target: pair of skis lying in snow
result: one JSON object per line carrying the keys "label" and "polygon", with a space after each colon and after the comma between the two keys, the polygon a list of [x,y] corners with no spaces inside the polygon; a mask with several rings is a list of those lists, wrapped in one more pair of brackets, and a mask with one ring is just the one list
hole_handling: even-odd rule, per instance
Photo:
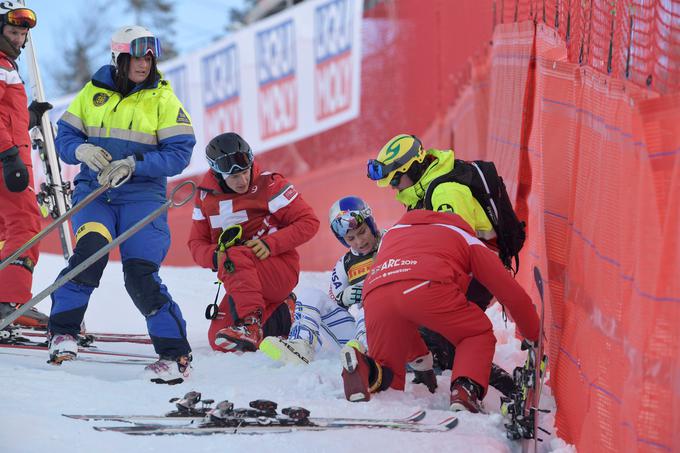
{"label": "pair of skis lying in snow", "polygon": [[[158,356],[110,350],[100,348],[93,343],[124,343],[151,344],[149,336],[145,334],[93,333],[81,334],[78,339],[79,348],[78,361],[87,362],[122,364],[147,365],[156,361]],[[0,355],[10,355],[29,356],[31,350],[48,350],[46,332],[42,330],[29,328],[11,328],[0,331]]]}
{"label": "pair of skis lying in snow", "polygon": [[214,400],[202,400],[199,392],[191,391],[182,398],[176,398],[169,400],[176,403],[177,409],[162,416],[146,415],[83,415],[63,414],[67,417],[81,420],[125,422],[129,425],[115,426],[95,426],[94,430],[119,432],[131,435],[166,435],[183,434],[190,435],[229,434],[260,434],[287,433],[295,431],[317,431],[356,428],[391,429],[410,432],[427,433],[445,432],[454,428],[459,422],[455,416],[448,417],[436,424],[418,423],[425,418],[426,412],[421,409],[404,418],[384,418],[380,419],[335,417],[312,417],[307,409],[300,407],[289,407],[277,412],[277,403],[266,400],[251,401],[248,408],[237,408],[229,401],[223,401],[213,406]]}

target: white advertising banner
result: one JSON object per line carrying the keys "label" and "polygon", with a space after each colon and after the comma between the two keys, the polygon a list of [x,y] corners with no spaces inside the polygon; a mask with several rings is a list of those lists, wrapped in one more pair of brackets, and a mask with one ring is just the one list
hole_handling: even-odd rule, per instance
{"label": "white advertising banner", "polygon": [[[197,139],[191,163],[181,177],[202,173],[207,169],[204,152],[207,141],[220,133],[232,131],[241,134],[257,154],[319,133],[358,117],[360,108],[361,40],[363,0],[311,0],[300,4],[230,35],[201,50],[163,63],[160,69],[191,116]],[[72,95],[56,102],[50,118],[55,122],[67,107]],[[63,166],[63,177],[71,180],[78,167]]]}

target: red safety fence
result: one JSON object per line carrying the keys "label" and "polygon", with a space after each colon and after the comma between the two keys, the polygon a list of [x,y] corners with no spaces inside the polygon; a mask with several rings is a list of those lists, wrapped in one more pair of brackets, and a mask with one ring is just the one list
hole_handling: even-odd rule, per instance
{"label": "red safety fence", "polygon": [[[582,451],[680,451],[680,141],[680,1],[531,0],[428,1],[404,0],[368,3],[363,25],[361,117],[334,129],[258,156],[265,168],[281,172],[291,179],[322,220],[321,232],[300,250],[305,270],[329,270],[343,249],[329,230],[326,212],[335,199],[348,194],[362,195],[371,205],[381,226],[389,226],[403,211],[390,189],[380,189],[365,178],[365,164],[393,134],[417,133],[427,147],[454,148],[461,158],[495,160],[521,215],[528,222],[528,237],[517,278],[538,302],[531,272],[538,265],[547,284],[545,322],[550,362],[550,384],[558,404],[556,423],[559,435]],[[192,265],[185,244],[191,220],[189,208],[170,213],[174,243],[166,264]]]}

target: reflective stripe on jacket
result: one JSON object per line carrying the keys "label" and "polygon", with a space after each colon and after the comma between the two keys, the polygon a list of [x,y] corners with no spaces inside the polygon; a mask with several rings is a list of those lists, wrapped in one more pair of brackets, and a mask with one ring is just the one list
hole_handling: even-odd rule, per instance
{"label": "reflective stripe on jacket", "polygon": [[[110,153],[114,161],[133,155],[136,160],[135,171],[130,181],[119,188],[111,191],[110,196],[132,201],[165,198],[167,177],[180,174],[189,163],[195,142],[195,137],[190,118],[168,83],[159,76],[151,86],[137,86],[124,98],[115,88],[113,76],[115,70],[113,66],[103,66],[78,94],[59,121],[56,142],[58,153],[63,161],[70,164],[80,164],[75,155],[76,147],[86,142],[102,147]],[[97,188],[96,173],[83,164],[80,172],[75,179],[76,184],[85,183],[91,190]]]}

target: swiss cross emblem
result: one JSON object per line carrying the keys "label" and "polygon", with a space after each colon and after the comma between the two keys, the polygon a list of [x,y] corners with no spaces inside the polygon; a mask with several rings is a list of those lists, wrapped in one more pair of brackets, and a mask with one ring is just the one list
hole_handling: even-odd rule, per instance
{"label": "swiss cross emblem", "polygon": [[290,200],[295,196],[296,192],[294,188],[293,187],[289,187],[283,194],[286,199]]}

